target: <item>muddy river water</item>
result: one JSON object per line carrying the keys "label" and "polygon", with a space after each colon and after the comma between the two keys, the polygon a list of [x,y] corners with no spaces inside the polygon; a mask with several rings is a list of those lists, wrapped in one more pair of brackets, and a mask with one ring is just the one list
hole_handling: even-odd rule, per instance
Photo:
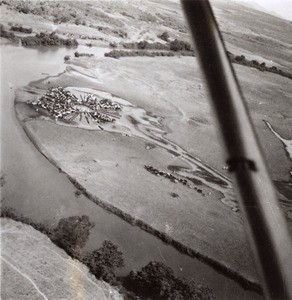
{"label": "muddy river water", "polygon": [[111,240],[118,245],[125,255],[125,266],[118,275],[125,275],[132,269],[138,270],[152,260],[162,261],[172,268],[177,275],[188,277],[196,277],[199,281],[204,282],[213,288],[217,299],[262,299],[257,294],[245,290],[233,281],[218,273],[209,266],[196,259],[182,254],[152,235],[136,227],[129,224],[113,214],[107,212],[82,195],[77,197],[75,193],[76,189],[66,176],[50,163],[34,146],[27,137],[15,116],[14,105],[14,98],[16,87],[25,86],[30,82],[47,76],[61,73],[66,67],[64,60],[64,55],[72,55],[77,50],[81,52],[89,52],[101,57],[109,49],[101,48],[88,48],[80,45],[78,49],[59,48],[55,49],[30,49],[9,45],[1,45],[1,175],[3,179],[3,185],[1,195],[2,206],[13,208],[16,212],[36,222],[41,222],[54,227],[61,218],[76,215],[88,215],[91,221],[95,223],[86,246],[86,250],[92,250],[98,248],[105,239]]}

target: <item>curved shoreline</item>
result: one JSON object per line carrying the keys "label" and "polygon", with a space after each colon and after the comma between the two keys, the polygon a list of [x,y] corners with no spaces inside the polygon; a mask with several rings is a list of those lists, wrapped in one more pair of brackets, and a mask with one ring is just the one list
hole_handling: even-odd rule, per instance
{"label": "curved shoreline", "polygon": [[136,226],[157,237],[167,244],[171,245],[181,252],[199,260],[209,265],[215,270],[225,276],[235,281],[245,289],[262,294],[262,288],[259,283],[251,279],[247,278],[238,272],[234,271],[223,263],[194,250],[189,247],[184,245],[180,242],[175,240],[165,233],[158,230],[141,220],[125,212],[111,204],[106,202],[87,191],[78,181],[63,170],[50,155],[47,151],[32,133],[26,125],[26,122],[21,120],[18,110],[16,108],[16,115],[26,134],[39,152],[55,166],[59,171],[64,173],[73,185],[83,193],[87,198],[107,211],[114,214],[134,226]]}

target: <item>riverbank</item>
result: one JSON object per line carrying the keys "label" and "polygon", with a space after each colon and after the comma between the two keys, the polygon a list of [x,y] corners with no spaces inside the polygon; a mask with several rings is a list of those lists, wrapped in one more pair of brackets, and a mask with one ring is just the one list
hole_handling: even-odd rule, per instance
{"label": "riverbank", "polygon": [[68,256],[65,252],[53,244],[47,237],[28,225],[5,218],[1,218],[1,277],[1,299],[71,299],[77,297],[81,297],[85,299],[118,300],[123,298],[116,289],[104,282],[96,280],[94,277],[84,265]]}

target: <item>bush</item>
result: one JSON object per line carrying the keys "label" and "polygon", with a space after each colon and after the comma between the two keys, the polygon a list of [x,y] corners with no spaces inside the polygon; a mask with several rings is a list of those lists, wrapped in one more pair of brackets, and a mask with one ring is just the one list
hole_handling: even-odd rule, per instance
{"label": "bush", "polygon": [[117,47],[117,43],[115,42],[110,42],[110,47],[115,48]]}
{"label": "bush", "polygon": [[22,45],[25,46],[40,46],[41,44],[41,42],[39,38],[35,37],[32,37],[28,36],[30,37],[25,37],[21,38]]}
{"label": "bush", "polygon": [[188,51],[192,51],[192,47],[190,43],[188,42],[183,41],[176,39],[170,42],[170,50],[175,51],[180,51],[184,50]]}
{"label": "bush", "polygon": [[261,64],[256,60],[252,60],[252,64],[255,66],[259,66]]}
{"label": "bush", "polygon": [[89,236],[90,230],[94,225],[94,224],[90,222],[88,216],[83,215],[82,217],[77,216],[73,216],[68,218],[64,218],[60,220],[58,226],[53,230],[52,237],[52,241],[61,248],[65,250],[70,256],[77,258],[81,258],[81,249],[84,247]]}
{"label": "bush", "polygon": [[184,42],[184,47],[186,51],[192,51],[193,49],[192,50],[192,45],[188,42]]}
{"label": "bush", "polygon": [[64,57],[64,61],[69,61],[70,60],[70,56],[68,55],[67,55]]}
{"label": "bush", "polygon": [[139,49],[143,49],[147,48],[147,47],[149,43],[148,42],[144,40],[145,41],[141,41],[137,43],[137,48]]}
{"label": "bush", "polygon": [[169,36],[168,32],[164,32],[160,35],[158,35],[159,38],[167,42],[169,41]]}
{"label": "bush", "polygon": [[246,59],[244,55],[240,55],[242,56],[235,56],[235,60],[236,62],[240,62],[241,63],[246,61]]}
{"label": "bush", "polygon": [[80,25],[82,22],[80,18],[76,18],[78,19],[75,19],[75,23],[76,25]]}
{"label": "bush", "polygon": [[178,51],[183,50],[183,44],[177,39],[176,39],[170,42],[170,50],[174,51]]}
{"label": "bush", "polygon": [[13,32],[9,32],[5,30],[3,25],[1,23],[0,28],[0,37],[6,38],[12,40],[12,41],[16,40],[16,37],[14,33]]}
{"label": "bush", "polygon": [[90,57],[94,56],[94,54],[86,53],[79,53],[77,50],[74,54],[75,57]]}

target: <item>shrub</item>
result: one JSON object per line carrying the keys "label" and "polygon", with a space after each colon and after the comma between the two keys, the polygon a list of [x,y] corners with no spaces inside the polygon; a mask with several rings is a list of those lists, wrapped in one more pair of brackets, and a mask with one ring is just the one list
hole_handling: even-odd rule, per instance
{"label": "shrub", "polygon": [[94,54],[86,53],[79,53],[77,50],[74,54],[75,57],[90,57],[94,56]]}
{"label": "shrub", "polygon": [[80,18],[76,18],[78,19],[75,19],[75,23],[76,25],[80,25],[82,22]]}
{"label": "shrub", "polygon": [[180,41],[176,39],[170,42],[170,50],[175,51],[179,51],[183,49],[183,47]]}
{"label": "shrub", "polygon": [[[70,60],[70,56],[68,55],[67,54],[64,58],[65,61],[69,61]],[[75,193],[76,195],[76,192]]]}
{"label": "shrub", "polygon": [[132,42],[133,43],[123,43],[123,47],[127,49],[132,49],[136,48],[136,43]]}
{"label": "shrub", "polygon": [[159,38],[167,42],[169,41],[169,36],[168,32],[164,32],[160,35],[158,35]]}
{"label": "shrub", "polygon": [[110,47],[115,48],[117,47],[117,43],[115,42],[110,42]]}
{"label": "shrub", "polygon": [[9,32],[5,30],[3,25],[1,23],[0,28],[0,37],[6,38],[12,40],[16,40],[16,37],[14,33],[13,32]]}
{"label": "shrub", "polygon": [[192,47],[190,43],[188,42],[186,42],[176,39],[170,42],[170,50],[175,51],[179,51],[183,50],[192,51]]}
{"label": "shrub", "polygon": [[246,59],[244,55],[240,55],[242,56],[235,56],[235,61],[239,62],[243,62],[247,60]]}
{"label": "shrub", "polygon": [[60,220],[58,226],[53,230],[52,237],[52,241],[61,248],[65,250],[70,256],[77,258],[81,258],[81,249],[84,247],[89,236],[90,230],[94,225],[94,224],[90,222],[88,216],[82,215],[84,216],[72,216],[68,218],[64,218]]}
{"label": "shrub", "polygon": [[256,60],[252,60],[253,65],[258,66],[261,64]]}
{"label": "shrub", "polygon": [[184,46],[185,50],[190,51],[194,50],[192,49],[192,45],[188,42],[184,42]]}
{"label": "shrub", "polygon": [[139,49],[143,49],[147,48],[147,47],[149,43],[148,42],[144,40],[145,41],[141,41],[137,43],[137,48]]}

